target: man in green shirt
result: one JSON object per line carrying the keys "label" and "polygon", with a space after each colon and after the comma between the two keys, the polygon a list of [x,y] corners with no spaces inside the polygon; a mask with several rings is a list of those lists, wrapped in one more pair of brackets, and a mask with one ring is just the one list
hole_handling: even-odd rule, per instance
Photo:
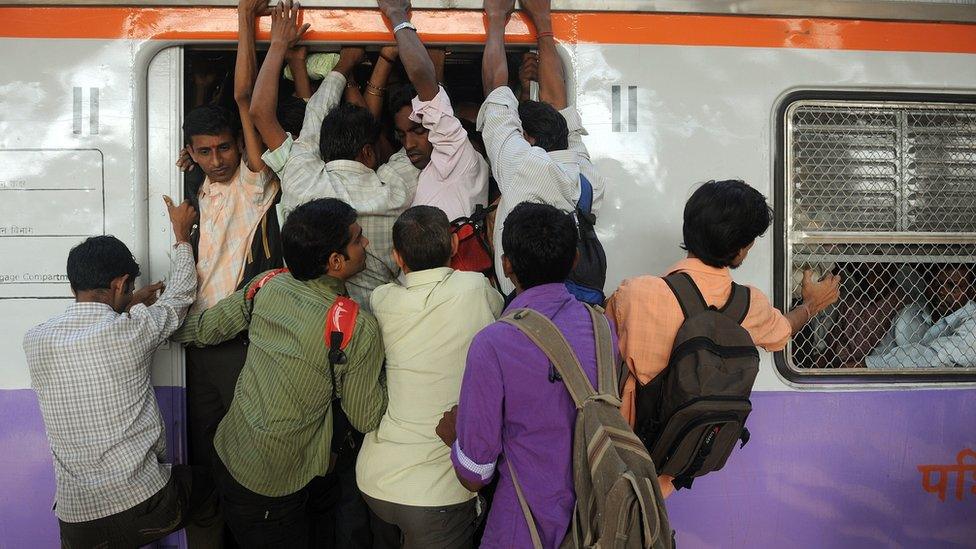
{"label": "man in green shirt", "polygon": [[[315,480],[329,472],[333,433],[332,382],[324,333],[327,313],[338,296],[346,294],[345,281],[364,269],[368,240],[363,235],[354,209],[338,199],[316,199],[295,209],[288,217],[281,233],[284,259],[290,270],[267,280],[257,293],[250,291],[264,275],[202,313],[190,316],[174,337],[175,341],[199,345],[214,345],[248,329],[250,344],[230,409],[218,427],[214,443],[217,457],[215,476],[221,493],[221,505],[227,522],[242,547],[306,546],[312,526],[308,506],[315,500]],[[384,354],[376,319],[363,309],[358,314],[343,364],[335,364],[336,393],[352,427],[363,433],[376,429],[388,402],[382,367]]]}

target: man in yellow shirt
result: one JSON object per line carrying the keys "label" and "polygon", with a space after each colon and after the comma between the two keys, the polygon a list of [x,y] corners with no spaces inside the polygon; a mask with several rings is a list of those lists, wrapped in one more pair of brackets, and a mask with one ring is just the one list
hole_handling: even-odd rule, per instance
{"label": "man in yellow shirt", "polygon": [[393,228],[394,259],[405,274],[403,283],[390,283],[374,289],[370,304],[380,327],[385,348],[389,404],[377,430],[367,434],[357,462],[357,482],[373,514],[374,547],[439,548],[464,547],[472,545],[476,515],[475,494],[464,488],[454,474],[449,447],[444,445],[434,431],[444,412],[457,404],[469,344],[476,333],[496,320],[503,308],[503,299],[481,273],[456,271],[447,266],[457,246],[457,237],[452,235],[446,213],[432,206],[414,206],[399,216]]}

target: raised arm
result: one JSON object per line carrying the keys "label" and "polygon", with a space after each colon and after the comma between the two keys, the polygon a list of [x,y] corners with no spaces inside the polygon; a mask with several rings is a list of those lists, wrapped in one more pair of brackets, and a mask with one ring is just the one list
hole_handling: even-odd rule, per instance
{"label": "raised arm", "polygon": [[508,84],[508,69],[505,51],[505,27],[508,19],[514,7],[514,0],[485,0],[484,5],[487,34],[482,66],[483,89],[486,96],[497,88]]}
{"label": "raised arm", "polygon": [[520,5],[529,15],[537,29],[538,51],[538,73],[540,88],[540,99],[558,110],[563,110],[567,106],[566,83],[562,64],[557,51],[556,44],[553,34],[550,7],[551,0],[522,0]]}
{"label": "raised arm", "polygon": [[306,100],[310,99],[313,93],[311,83],[306,64],[307,54],[307,46],[296,46],[289,49],[285,54],[285,58],[294,80],[296,97]]}
{"label": "raised arm", "polygon": [[287,50],[295,45],[309,28],[308,22],[299,28],[297,24],[300,5],[296,2],[293,6],[290,0],[281,0],[272,10],[271,46],[258,75],[250,107],[250,116],[266,146],[272,150],[278,149],[285,140],[287,135],[277,118],[276,112],[278,92],[278,83]]}
{"label": "raised arm", "polygon": [[268,13],[268,0],[240,0],[238,8],[239,28],[234,80],[234,96],[240,115],[245,146],[245,156],[247,167],[253,172],[264,171],[265,165],[261,158],[264,148],[262,140],[251,119],[249,110],[257,72],[255,45],[255,30],[257,18]]}
{"label": "raised arm", "polygon": [[378,0],[378,5],[388,19],[395,32],[400,58],[407,73],[409,79],[417,91],[419,98],[423,101],[431,101],[439,90],[439,84],[435,67],[416,31],[412,26],[406,27],[402,25],[409,22],[409,14],[410,4],[409,0]]}
{"label": "raised arm", "polygon": [[372,73],[366,87],[365,102],[368,109],[375,119],[379,120],[381,118],[384,105],[384,94],[386,89],[389,76],[395,64],[398,54],[398,48],[395,46],[385,46],[381,49]]}

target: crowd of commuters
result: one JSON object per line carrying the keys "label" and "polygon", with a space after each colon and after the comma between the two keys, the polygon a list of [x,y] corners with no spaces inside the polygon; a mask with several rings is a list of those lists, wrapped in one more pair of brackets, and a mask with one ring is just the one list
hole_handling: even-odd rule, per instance
{"label": "crowd of commuters", "polygon": [[[537,56],[528,56],[521,72],[538,82],[539,101],[511,89],[504,31],[513,0],[485,0],[487,39],[481,68],[485,99],[473,120],[460,119],[442,82],[443,53],[427,51],[411,22],[408,0],[378,0],[397,42],[380,50],[363,88],[354,79],[366,59],[363,48],[345,47],[337,54],[311,54],[299,43],[305,31],[296,3],[242,0],[233,90],[238,113],[207,103],[187,113],[181,166],[205,177],[191,202],[166,201],[176,241],[169,281],[132,291],[140,268],[124,244],[110,235],[90,238],[70,251],[66,271],[77,303],[25,335],[24,347],[54,456],[61,537],[66,547],[138,547],[185,527],[191,547],[396,547],[427,548],[559,546],[569,528],[575,504],[572,451],[576,406],[543,350],[511,324],[499,321],[506,310],[531,309],[549,318],[569,343],[584,373],[596,387],[598,366],[594,324],[587,308],[566,286],[580,256],[579,200],[591,188],[590,220],[597,220],[608,185],[588,156],[579,112],[567,101],[565,78],[554,40],[548,0],[522,0],[538,35]],[[773,220],[764,196],[740,180],[701,184],[684,207],[683,246],[688,256],[663,274],[687,272],[708,306],[720,307],[731,299],[732,273]],[[622,372],[621,413],[634,426],[634,390],[664,372],[684,313],[662,277],[647,275],[624,281],[605,303]],[[972,320],[967,268],[955,266],[932,273],[933,320],[920,342],[908,337],[909,312],[859,365],[885,366],[885,356],[910,346],[913,361],[941,358],[940,336]],[[840,277],[806,272],[799,306],[783,315],[759,289],[749,287],[749,310],[741,322],[756,346],[777,352],[815,316],[838,300]],[[149,371],[152,353],[167,339],[186,344],[190,465],[171,465]],[[460,244],[455,222],[495,203],[495,218],[485,232],[493,252],[494,276],[450,268]],[[254,40],[256,20],[271,17],[271,43],[259,70]],[[670,477],[657,478],[663,496],[673,491]],[[525,522],[522,492],[535,524]],[[292,88],[280,90],[284,67]],[[407,80],[392,84],[399,66]]]}

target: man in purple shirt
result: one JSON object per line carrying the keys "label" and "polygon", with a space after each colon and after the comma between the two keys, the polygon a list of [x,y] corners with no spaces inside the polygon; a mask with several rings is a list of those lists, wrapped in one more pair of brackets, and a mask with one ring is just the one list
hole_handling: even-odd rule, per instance
{"label": "man in purple shirt", "polygon": [[[572,398],[543,351],[514,326],[496,321],[477,334],[469,347],[458,407],[445,415],[437,432],[452,449],[452,460],[459,479],[471,491],[488,484],[497,471],[500,476],[481,547],[532,547],[529,530],[515,491],[507,462],[513,465],[545,547],[558,547],[569,527],[575,502],[572,469],[572,442],[576,411]],[[508,309],[530,308],[550,318],[570,344],[592,384],[597,384],[597,364],[592,322],[586,307],[569,293],[564,283],[577,258],[575,225],[571,217],[551,206],[524,202],[515,207],[506,220],[502,235],[504,273],[516,287],[517,295]]]}

